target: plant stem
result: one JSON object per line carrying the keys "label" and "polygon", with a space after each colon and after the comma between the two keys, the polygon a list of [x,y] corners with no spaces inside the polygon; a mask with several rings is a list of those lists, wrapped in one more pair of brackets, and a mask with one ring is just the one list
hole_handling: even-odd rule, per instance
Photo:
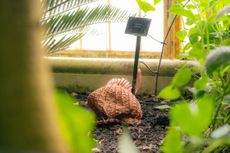
{"label": "plant stem", "polygon": [[222,140],[217,140],[211,144],[205,149],[204,150],[202,153],[210,153],[211,152],[218,147],[224,144],[224,141]]}
{"label": "plant stem", "polygon": [[227,125],[229,123],[230,117],[230,112],[228,112],[226,121],[225,122]]}
{"label": "plant stem", "polygon": [[[220,102],[219,103],[216,110],[212,123],[212,127],[211,130],[213,131],[215,128],[216,120],[221,108],[222,104],[222,102],[226,93],[226,90],[224,90],[223,93],[219,99],[220,100],[216,100]],[[224,85],[224,81],[221,76],[220,72],[218,72],[218,74],[220,78],[222,84],[221,85],[223,89],[225,89]]]}
{"label": "plant stem", "polygon": [[216,110],[215,113],[212,123],[211,131],[213,131],[215,128],[217,117],[220,111],[220,109],[222,105],[222,101],[220,100]]}
{"label": "plant stem", "polygon": [[209,34],[208,23],[206,23],[206,39],[207,51],[209,52],[210,51],[210,47]]}
{"label": "plant stem", "polygon": [[[164,49],[166,41],[170,32],[175,21],[178,16],[179,15],[175,15],[172,21],[166,34],[164,39],[161,52],[159,62],[157,68],[156,75],[155,84],[155,88],[154,95],[157,95],[158,89],[157,90],[158,86],[158,81],[160,69],[161,64],[163,56]],[[184,7],[192,0],[188,0],[184,5],[183,7]]]}
{"label": "plant stem", "polygon": [[158,89],[157,91],[158,85],[158,81],[160,68],[163,56],[164,49],[166,40],[167,40],[169,34],[175,21],[177,17],[177,15],[175,15],[172,21],[168,30],[164,39],[162,48],[160,56],[160,58],[157,69],[156,73],[155,86],[155,90],[154,94],[157,95]]}

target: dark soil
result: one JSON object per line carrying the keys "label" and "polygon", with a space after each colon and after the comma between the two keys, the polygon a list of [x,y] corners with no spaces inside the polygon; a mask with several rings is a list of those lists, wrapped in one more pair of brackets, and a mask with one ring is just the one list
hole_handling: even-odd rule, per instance
{"label": "dark soil", "polygon": [[[137,147],[140,153],[155,153],[159,151],[163,139],[166,133],[167,127],[169,125],[169,121],[168,114],[167,110],[160,110],[153,108],[156,106],[161,105],[166,102],[161,102],[153,97],[149,95],[142,96],[137,96],[141,104],[143,113],[142,122],[139,126],[128,126],[129,131],[134,143]],[[115,123],[114,124],[102,125],[98,125],[95,130],[93,134],[97,142],[97,148],[93,148],[95,153],[117,153],[117,146],[119,137],[122,133],[123,127],[121,124]],[[87,97],[87,94],[73,94],[79,100],[82,105],[87,107],[86,101]]]}

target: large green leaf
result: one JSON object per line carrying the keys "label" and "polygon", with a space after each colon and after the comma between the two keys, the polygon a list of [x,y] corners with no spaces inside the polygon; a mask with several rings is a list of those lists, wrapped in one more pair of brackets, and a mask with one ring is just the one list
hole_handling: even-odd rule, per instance
{"label": "large green leaf", "polygon": [[196,136],[200,136],[204,130],[208,127],[211,121],[213,112],[214,110],[214,101],[212,97],[208,96],[205,96],[197,100],[193,103],[189,103],[185,102],[180,104],[178,104],[174,107],[172,109],[170,113],[172,124],[172,125],[180,127],[183,132],[190,135]]}
{"label": "large green leaf", "polygon": [[68,95],[64,93],[59,91],[56,95],[56,99],[58,111],[58,117],[62,133],[67,143],[70,147],[71,148],[73,153],[91,153],[91,149],[95,146],[95,142],[92,137],[92,133],[91,133],[95,124],[95,115],[91,112],[83,108],[78,105],[74,105],[75,102],[73,98]]}
{"label": "large green leaf", "polygon": [[215,71],[222,67],[229,66],[230,62],[230,47],[220,47],[218,48],[217,48],[211,51],[211,53],[207,56],[205,65],[207,70],[207,72],[209,75],[213,73]]}

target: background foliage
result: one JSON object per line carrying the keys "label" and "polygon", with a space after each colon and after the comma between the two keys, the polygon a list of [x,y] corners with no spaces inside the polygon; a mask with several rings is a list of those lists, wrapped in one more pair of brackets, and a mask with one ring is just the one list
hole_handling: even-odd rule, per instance
{"label": "background foliage", "polygon": [[[201,152],[205,153],[216,152],[228,152],[230,144],[230,98],[229,100],[230,92],[230,47],[221,47],[211,51],[205,61],[204,69],[198,79],[195,80],[192,87],[187,85],[191,79],[192,73],[185,73],[189,68],[181,68],[174,77],[171,84],[168,86],[176,88],[175,84],[179,84],[178,93],[180,92],[184,85],[192,94],[192,98],[187,100],[182,97],[182,94],[178,94],[171,98],[168,93],[175,91],[173,90],[168,90],[167,87],[160,92],[159,96],[168,99],[177,99],[178,104],[172,107],[170,113],[170,126],[162,148],[162,151],[166,153],[179,152],[183,153],[186,152]],[[183,84],[180,83],[180,79],[185,77],[188,78]],[[177,145],[177,147],[172,148],[173,145]]]}
{"label": "background foliage", "polygon": [[205,58],[210,51],[210,50],[222,45],[228,45],[226,44],[229,40],[230,36],[230,22],[229,15],[219,12],[230,2],[229,0],[176,0],[171,7],[170,11],[173,15],[177,15],[183,17],[183,27],[181,31],[177,32],[177,37],[182,41],[184,45],[180,52],[185,53],[181,57],[186,58],[190,58],[195,59],[202,63],[205,61]]}

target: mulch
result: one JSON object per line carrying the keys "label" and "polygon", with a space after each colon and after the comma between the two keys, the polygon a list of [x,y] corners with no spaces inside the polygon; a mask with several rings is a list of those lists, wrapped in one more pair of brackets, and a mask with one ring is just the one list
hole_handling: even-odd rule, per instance
{"label": "mulch", "polygon": [[[150,95],[143,95],[141,96],[137,96],[138,100],[140,101],[143,113],[142,121],[140,125],[136,126],[130,126],[128,127],[131,137],[133,141],[140,153],[155,153],[159,151],[161,145],[166,133],[169,122],[168,111],[164,109],[164,110],[155,109],[155,106],[159,106],[168,102],[157,99]],[[94,138],[97,140],[97,147],[93,149],[95,153],[117,153],[118,139],[122,133],[123,129],[122,125],[118,123],[112,123],[114,124],[99,125],[96,127],[93,133]],[[87,98],[88,94],[86,93],[81,94],[77,93],[72,93],[80,103],[80,104],[87,107]]]}

